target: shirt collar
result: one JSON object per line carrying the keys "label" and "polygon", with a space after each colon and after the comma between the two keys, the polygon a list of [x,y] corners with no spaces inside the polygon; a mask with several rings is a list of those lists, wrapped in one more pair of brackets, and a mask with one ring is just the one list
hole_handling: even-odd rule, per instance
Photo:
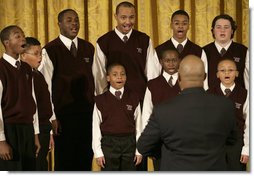
{"label": "shirt collar", "polygon": [[216,42],[214,42],[216,47],[219,52],[220,52],[223,47],[226,51],[227,49],[228,51],[228,49],[233,41],[231,39],[230,41],[226,46],[222,47],[219,43],[215,41]]}
{"label": "shirt collar", "polygon": [[109,91],[114,95],[115,95],[115,91],[121,91],[120,99],[121,98],[122,98],[123,93],[124,91],[124,87],[121,87],[123,88],[116,90],[118,89],[116,89],[111,86],[110,85]]}
{"label": "shirt collar", "polygon": [[235,82],[231,87],[228,88],[226,87],[221,83],[220,82],[220,87],[223,93],[225,94],[225,89],[230,89],[231,91],[232,92],[235,86]]}
{"label": "shirt collar", "polygon": [[183,48],[186,44],[188,40],[188,38],[187,38],[181,43],[180,43],[172,37],[171,40],[173,44],[175,47],[176,49],[178,45],[178,44],[182,44],[183,46]]}
{"label": "shirt collar", "polygon": [[173,78],[172,82],[173,84],[174,85],[175,85],[177,81],[178,77],[178,72],[174,73],[173,75],[168,74],[167,72],[163,71],[163,75],[162,73],[163,77],[167,80],[165,81],[168,81],[172,75]]}
{"label": "shirt collar", "polygon": [[70,50],[72,41],[73,41],[76,47],[77,49],[78,47],[78,41],[76,36],[73,40],[72,40],[68,38],[61,34],[59,36],[60,39],[69,50]]}
{"label": "shirt collar", "polygon": [[16,61],[20,61],[20,55],[18,59],[15,59],[9,55],[5,53],[3,55],[3,59],[4,59],[14,67],[16,68],[17,66],[16,65]]}
{"label": "shirt collar", "polygon": [[126,35],[128,38],[129,39],[132,32],[132,28],[127,34],[122,34],[115,26],[115,29],[114,29],[116,33],[122,41],[124,39],[122,38]]}

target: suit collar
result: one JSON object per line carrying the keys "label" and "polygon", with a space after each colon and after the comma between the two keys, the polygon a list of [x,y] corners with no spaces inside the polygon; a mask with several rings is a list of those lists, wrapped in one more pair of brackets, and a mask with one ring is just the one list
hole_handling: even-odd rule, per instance
{"label": "suit collar", "polygon": [[185,94],[196,93],[203,93],[201,92],[205,93],[205,91],[203,87],[195,87],[191,88],[187,88],[183,90],[182,90],[181,94]]}

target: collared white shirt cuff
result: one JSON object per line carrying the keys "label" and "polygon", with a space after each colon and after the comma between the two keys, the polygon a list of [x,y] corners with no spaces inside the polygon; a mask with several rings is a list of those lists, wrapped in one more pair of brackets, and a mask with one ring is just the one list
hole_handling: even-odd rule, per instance
{"label": "collared white shirt cuff", "polygon": [[105,156],[104,155],[101,149],[99,151],[98,149],[95,153],[94,151],[94,157],[97,158]]}
{"label": "collared white shirt cuff", "polygon": [[249,155],[249,146],[244,146],[243,145],[241,154],[244,155],[250,156]]}
{"label": "collared white shirt cuff", "polygon": [[0,132],[0,141],[5,141],[6,140],[4,132]]}

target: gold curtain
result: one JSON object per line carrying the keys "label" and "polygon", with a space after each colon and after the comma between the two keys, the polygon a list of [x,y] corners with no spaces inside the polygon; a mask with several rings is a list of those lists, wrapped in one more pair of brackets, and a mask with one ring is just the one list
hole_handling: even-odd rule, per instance
{"label": "gold curtain", "polygon": [[[83,38],[95,45],[97,38],[115,27],[116,23],[113,16],[117,4],[124,0],[0,0],[0,31],[6,26],[14,24],[20,26],[24,31],[26,36],[32,36],[38,38],[43,46],[48,42],[59,36],[59,29],[57,25],[57,16],[60,11],[66,8],[72,8],[78,12],[80,20],[80,28],[79,37]],[[170,27],[170,18],[173,12],[179,9],[184,9],[189,13],[191,25],[187,36],[194,42],[201,46],[205,45],[213,40],[211,32],[211,24],[214,17],[221,13],[226,13],[232,16],[236,21],[238,28],[234,40],[243,44],[249,46],[249,0],[128,0],[136,5],[137,13],[137,21],[135,28],[148,34],[154,43],[155,47],[168,39],[172,34]],[[1,57],[4,50],[2,43],[0,46],[0,53]],[[93,170],[99,170],[95,163],[93,163]],[[152,170],[151,161],[149,161],[149,170]]]}

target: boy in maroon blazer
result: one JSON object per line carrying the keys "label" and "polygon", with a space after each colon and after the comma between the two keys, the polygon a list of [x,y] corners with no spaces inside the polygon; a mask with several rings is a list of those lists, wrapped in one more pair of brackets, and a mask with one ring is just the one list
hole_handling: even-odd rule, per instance
{"label": "boy in maroon blazer", "polygon": [[226,158],[228,170],[235,170],[241,171],[246,170],[246,164],[249,159],[249,133],[248,135],[249,127],[249,110],[248,93],[246,89],[242,88],[240,84],[235,82],[236,77],[238,77],[239,73],[236,64],[232,59],[224,58],[218,63],[217,72],[217,77],[221,80],[220,84],[209,89],[208,91],[215,94],[227,97],[234,102],[235,106],[236,116],[237,125],[239,129],[238,142],[231,146],[227,146],[226,151]]}
{"label": "boy in maroon blazer", "polygon": [[135,171],[136,167],[142,160],[142,156],[136,151],[136,142],[140,135],[141,131],[141,122],[140,124],[141,117],[140,100],[138,95],[129,90],[125,87],[126,79],[126,71],[122,64],[114,63],[107,68],[107,80],[110,84],[109,90],[102,94],[95,97],[95,103],[93,115],[93,140],[92,145],[97,164],[101,167],[103,171]]}

